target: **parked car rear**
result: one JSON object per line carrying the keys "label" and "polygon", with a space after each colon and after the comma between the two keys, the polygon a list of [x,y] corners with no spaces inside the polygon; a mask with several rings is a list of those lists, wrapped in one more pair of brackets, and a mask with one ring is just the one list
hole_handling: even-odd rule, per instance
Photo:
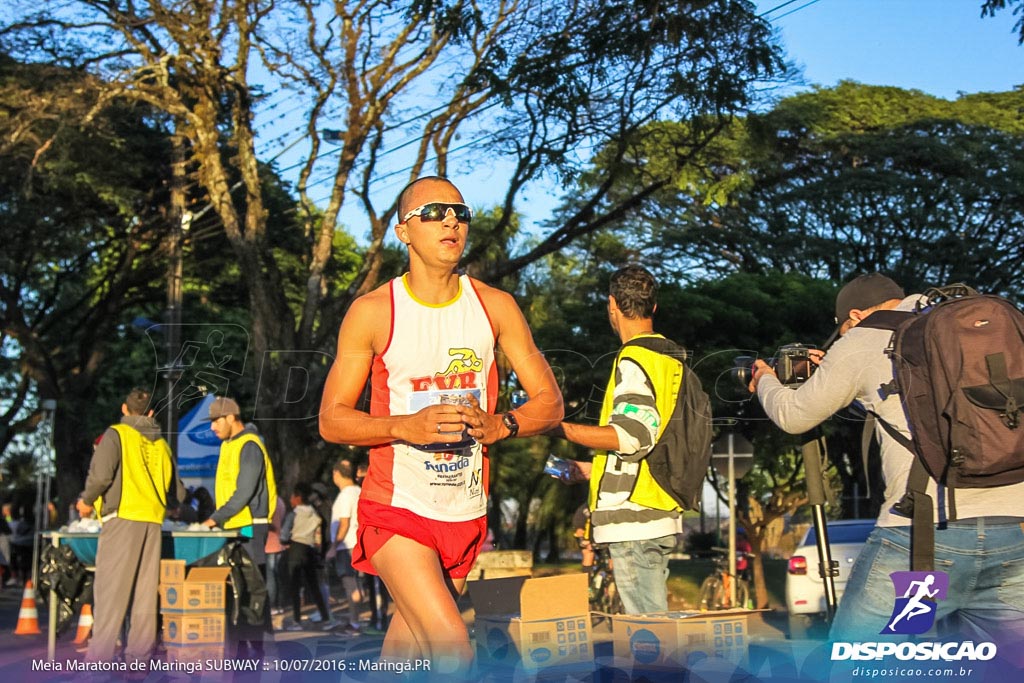
{"label": "parked car rear", "polygon": [[[791,637],[803,637],[814,618],[826,614],[826,605],[823,579],[820,575],[816,531],[812,525],[789,560],[786,579],[786,597]],[[835,578],[837,600],[842,596],[853,565],[876,521],[872,519],[858,519],[827,522],[827,532],[832,559],[838,564],[838,574]]]}

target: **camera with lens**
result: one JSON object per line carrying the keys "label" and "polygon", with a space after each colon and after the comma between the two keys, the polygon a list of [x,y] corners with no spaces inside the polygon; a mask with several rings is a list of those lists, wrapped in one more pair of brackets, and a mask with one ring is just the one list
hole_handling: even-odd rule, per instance
{"label": "camera with lens", "polygon": [[[809,353],[813,347],[802,344],[795,343],[785,345],[779,348],[775,355],[765,361],[775,372],[780,383],[789,386],[798,386],[808,379],[815,369],[817,365],[811,361]],[[733,377],[741,386],[746,387],[751,381],[753,372],[752,367],[756,358],[752,356],[739,356],[734,359],[734,366],[731,371]]]}

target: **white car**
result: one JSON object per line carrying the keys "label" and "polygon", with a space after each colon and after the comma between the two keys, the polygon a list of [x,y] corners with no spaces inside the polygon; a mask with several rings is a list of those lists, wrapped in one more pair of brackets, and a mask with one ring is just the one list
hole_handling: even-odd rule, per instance
{"label": "white car", "polygon": [[[817,535],[812,525],[789,560],[786,579],[786,598],[791,638],[803,638],[815,617],[826,615],[826,604],[823,580],[820,574],[817,544]],[[838,574],[835,578],[837,604],[843,593],[853,565],[876,521],[872,519],[859,519],[827,522],[827,532],[832,560],[838,564]]]}

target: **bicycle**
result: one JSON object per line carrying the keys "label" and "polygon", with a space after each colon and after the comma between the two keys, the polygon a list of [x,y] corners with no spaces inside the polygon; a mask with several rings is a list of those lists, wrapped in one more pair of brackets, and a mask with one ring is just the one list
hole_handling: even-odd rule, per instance
{"label": "bicycle", "polygon": [[590,544],[594,552],[594,564],[586,568],[588,572],[588,588],[590,608],[592,612],[608,614],[621,614],[623,610],[622,602],[616,586],[611,561],[610,552],[606,545]]}
{"label": "bicycle", "polygon": [[[715,570],[703,582],[700,589],[700,612],[715,611],[747,606],[750,599],[750,588],[748,582],[741,578],[735,577],[728,572],[728,557],[720,552],[714,558]],[[735,590],[736,598],[734,605],[731,600],[731,584],[735,580]]]}

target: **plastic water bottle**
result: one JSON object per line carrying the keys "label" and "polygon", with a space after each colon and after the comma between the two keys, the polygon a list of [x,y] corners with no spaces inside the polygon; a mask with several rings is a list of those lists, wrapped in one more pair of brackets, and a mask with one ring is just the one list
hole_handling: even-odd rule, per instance
{"label": "plastic water bottle", "polygon": [[550,454],[547,459],[544,472],[563,481],[568,481],[570,477],[572,467],[570,462],[557,456]]}
{"label": "plastic water bottle", "polygon": [[513,409],[519,408],[521,406],[526,403],[529,397],[526,391],[520,389],[512,392],[510,398],[510,402]]}

